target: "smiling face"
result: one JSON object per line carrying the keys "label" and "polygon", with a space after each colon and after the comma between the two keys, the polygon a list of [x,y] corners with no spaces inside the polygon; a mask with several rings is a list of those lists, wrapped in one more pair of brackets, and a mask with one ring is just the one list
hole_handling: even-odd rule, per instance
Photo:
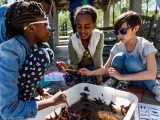
{"label": "smiling face", "polygon": [[77,16],[76,21],[76,29],[82,41],[83,40],[88,40],[90,37],[93,29],[94,29],[96,25],[95,21],[94,23],[90,14],[81,14]]}

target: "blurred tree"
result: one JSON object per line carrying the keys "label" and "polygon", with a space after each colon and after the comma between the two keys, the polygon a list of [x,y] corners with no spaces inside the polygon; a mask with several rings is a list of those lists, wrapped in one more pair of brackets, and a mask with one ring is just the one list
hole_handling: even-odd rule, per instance
{"label": "blurred tree", "polygon": [[61,11],[60,11],[58,15],[58,27],[59,25],[58,30],[61,31],[65,29],[64,27],[67,27],[67,30],[71,30],[72,29],[71,26],[69,15],[69,11],[65,10]]}
{"label": "blurred tree", "polygon": [[[69,16],[69,11],[65,10],[64,10],[60,12],[59,11],[58,18],[58,30],[61,31],[65,30],[66,28],[68,31],[72,30],[71,24]],[[97,25],[97,27],[103,27],[103,11],[100,9],[98,9]]]}
{"label": "blurred tree", "polygon": [[7,0],[0,0],[0,6],[6,4],[7,4]]}

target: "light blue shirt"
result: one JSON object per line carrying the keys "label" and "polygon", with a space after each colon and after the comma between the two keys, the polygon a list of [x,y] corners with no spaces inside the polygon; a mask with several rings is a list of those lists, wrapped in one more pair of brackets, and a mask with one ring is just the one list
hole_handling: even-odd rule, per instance
{"label": "light blue shirt", "polygon": [[28,53],[30,52],[30,48],[28,43],[24,37],[19,35],[0,44],[0,120],[2,119],[3,120],[11,118],[12,119],[25,119],[36,116],[38,110],[38,106],[36,101],[34,100],[23,101],[19,100],[18,95],[18,90],[19,90],[17,85],[18,83],[19,71],[21,67],[25,60],[26,53]]}

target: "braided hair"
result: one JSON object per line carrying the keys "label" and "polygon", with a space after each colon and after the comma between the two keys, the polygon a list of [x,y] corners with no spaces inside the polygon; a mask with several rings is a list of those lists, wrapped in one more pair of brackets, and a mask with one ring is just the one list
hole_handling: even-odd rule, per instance
{"label": "braided hair", "polygon": [[41,16],[45,17],[45,13],[44,12],[41,4],[36,2],[33,2],[33,1],[29,3],[30,2],[19,1],[21,2],[16,2],[11,5],[7,10],[5,18],[6,32],[6,38],[9,39],[13,37],[14,37],[19,34],[23,34],[24,30],[24,25],[28,24],[32,22],[36,22],[36,18],[37,16]]}
{"label": "braided hair", "polygon": [[44,2],[48,4],[49,5],[53,4],[52,3],[52,0],[25,0],[23,1],[29,2],[34,1],[39,3]]}
{"label": "braided hair", "polygon": [[74,23],[76,23],[77,17],[79,15],[85,14],[89,14],[91,17],[94,23],[95,22],[96,24],[97,16],[97,11],[93,6],[89,5],[85,5],[85,6],[78,7],[75,12],[74,19]]}
{"label": "braided hair", "polygon": [[[44,2],[48,4],[48,6],[50,6],[51,15],[53,18],[53,14],[54,8],[53,1],[51,0],[25,0],[23,1],[29,2],[34,1],[42,4],[43,7],[43,3],[41,2]],[[45,12],[46,12],[46,11],[45,10]]]}

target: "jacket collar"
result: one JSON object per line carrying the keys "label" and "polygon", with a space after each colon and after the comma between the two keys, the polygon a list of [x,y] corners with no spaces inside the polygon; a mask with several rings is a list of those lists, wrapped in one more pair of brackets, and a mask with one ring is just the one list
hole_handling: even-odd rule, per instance
{"label": "jacket collar", "polygon": [[[77,36],[79,35],[75,34],[71,37],[72,44],[74,49],[76,53],[78,58],[78,62],[80,62],[83,56],[83,54],[85,50],[84,46],[82,44],[81,39]],[[96,50],[96,48],[100,38],[100,34],[103,33],[97,29],[94,29],[92,32],[90,40],[88,47],[89,50],[92,57],[92,59]]]}
{"label": "jacket collar", "polygon": [[16,40],[25,47],[26,51],[26,54],[30,53],[30,49],[31,49],[26,39],[21,35],[17,35],[16,37],[15,35]]}

